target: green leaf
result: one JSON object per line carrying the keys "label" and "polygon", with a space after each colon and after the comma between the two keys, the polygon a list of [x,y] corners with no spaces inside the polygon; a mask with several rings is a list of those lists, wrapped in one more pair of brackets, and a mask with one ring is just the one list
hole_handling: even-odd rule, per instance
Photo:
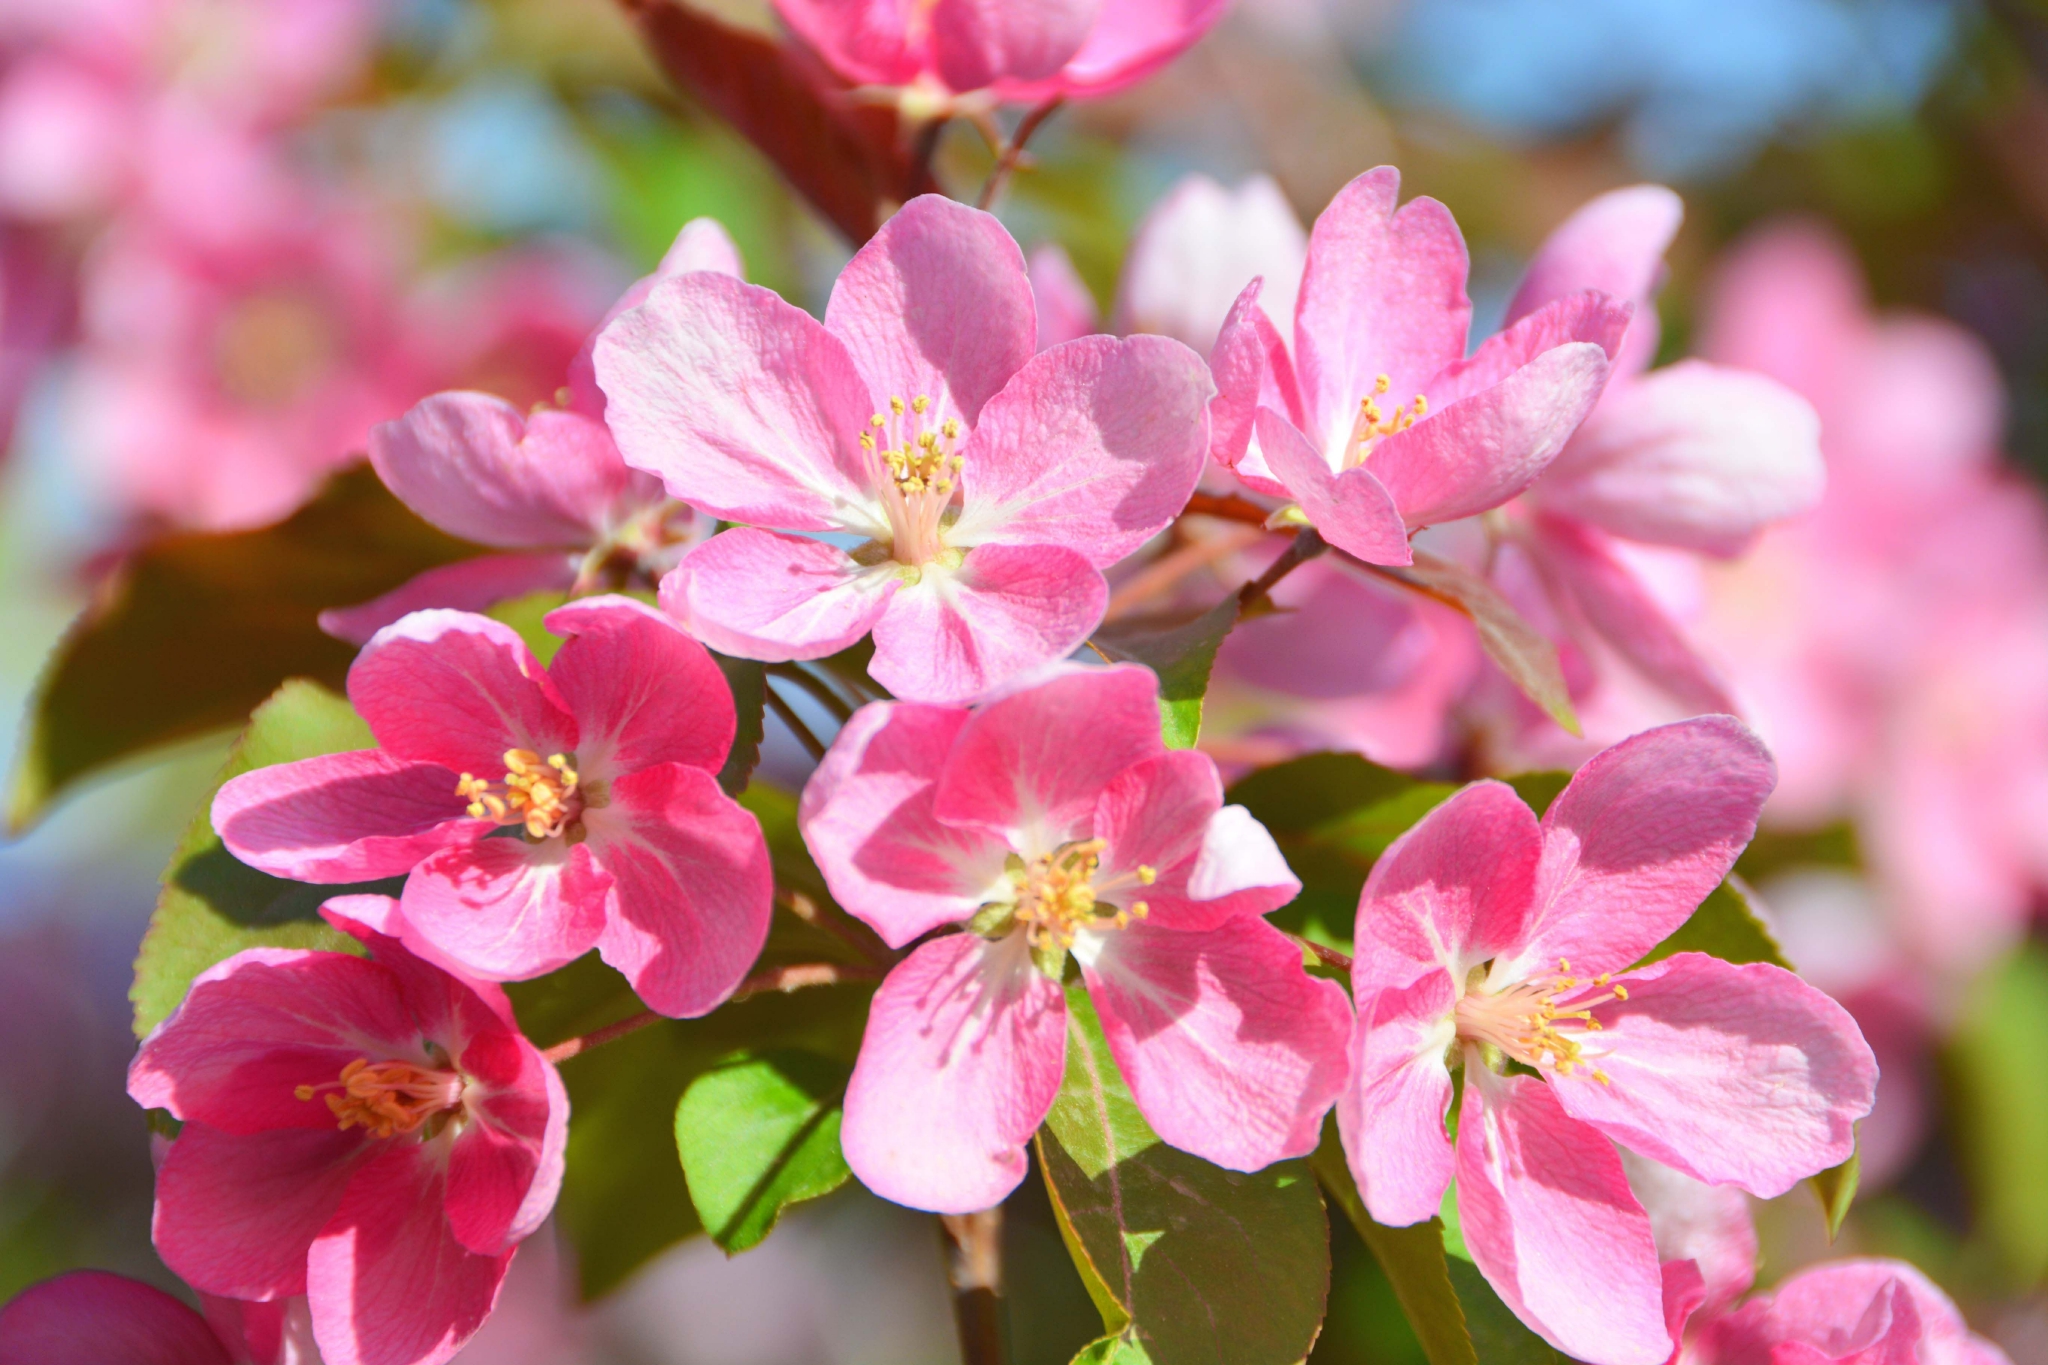
{"label": "green leaf", "polygon": [[1333,1117],[1326,1122],[1321,1143],[1309,1160],[1328,1197],[1343,1210],[1379,1263],[1431,1365],[1477,1365],[1478,1358],[1467,1328],[1464,1310],[1450,1277],[1441,1225],[1437,1220],[1404,1228],[1389,1228],[1374,1221],[1365,1209],[1349,1171]]}
{"label": "green leaf", "polygon": [[1455,609],[1472,620],[1485,653],[1517,687],[1570,734],[1581,735],[1554,644],[1516,612],[1510,603],[1483,577],[1454,562],[1417,550],[1411,567],[1398,567],[1358,564],[1363,568]]}
{"label": "green leaf", "polygon": [[1524,1325],[1498,1296],[1472,1262],[1451,1256],[1446,1263],[1451,1282],[1461,1303],[1470,1340],[1478,1359],[1489,1365],[1570,1365],[1569,1360]]}
{"label": "green leaf", "polygon": [[127,759],[176,741],[238,725],[288,677],[307,677],[339,691],[356,650],[320,632],[316,615],[325,608],[355,605],[392,589],[429,568],[486,552],[429,527],[397,501],[366,466],[342,472],[308,506],[278,525],[228,534],[169,535],[139,550],[69,630],[38,681],[8,799],[8,826],[19,833],[75,783]]}
{"label": "green leaf", "polygon": [[1516,775],[1506,779],[1507,783],[1540,818],[1546,814],[1551,804],[1570,782],[1572,774],[1566,771],[1545,770]]}
{"label": "green leaf", "polygon": [[718,777],[721,788],[735,797],[746,789],[760,757],[760,749],[765,733],[766,674],[763,663],[728,656],[712,651],[712,657],[724,673],[734,698],[737,726],[734,742]]}
{"label": "green leaf", "polygon": [[1977,1228],[2015,1288],[2032,1287],[2048,1272],[2048,1128],[2048,1072],[2039,1053],[2048,1033],[2048,948],[2028,942],[1979,978],[1968,998],[1964,1015],[1943,1053],[1958,1145],[1971,1192]]}
{"label": "green leaf", "polygon": [[1141,1343],[1125,1332],[1117,1332],[1092,1342],[1074,1357],[1071,1365],[1152,1365],[1151,1359]]}
{"label": "green leaf", "polygon": [[145,1035],[177,1006],[197,975],[245,948],[264,946],[358,951],[356,942],[318,919],[317,907],[333,896],[365,891],[396,892],[397,881],[349,886],[315,886],[276,878],[245,865],[226,850],[210,824],[212,794],[230,778],[259,767],[373,745],[372,735],[345,699],[310,681],[290,680],[256,710],[166,867],[156,908],[143,940],[130,993],[137,1036]]}
{"label": "green leaf", "polygon": [[1118,1072],[1084,988],[1068,989],[1068,1059],[1062,1087],[1037,1141],[1039,1159],[1062,1233],[1110,1335],[1081,1358],[1170,1365],[1291,1365],[1307,1355],[1321,1324],[1329,1283],[1329,1248],[1322,1201],[1306,1163],[1287,1160],[1250,1175],[1227,1171],[1163,1144],[1146,1123]]}
{"label": "green leaf", "polygon": [[481,614],[512,627],[517,632],[528,649],[543,666],[550,665],[563,642],[562,638],[549,631],[544,623],[547,614],[569,601],[567,591],[548,590],[497,603]]}
{"label": "green leaf", "polygon": [[1853,1150],[1847,1161],[1811,1177],[1810,1183],[1820,1201],[1826,1221],[1829,1242],[1836,1238],[1856,1196],[1860,1175],[1860,1150]]}
{"label": "green leaf", "polygon": [[1753,894],[1740,877],[1731,876],[1711,892],[1689,919],[1635,965],[1642,966],[1685,951],[1702,952],[1736,964],[1762,962],[1793,970],[1753,906]]}
{"label": "green leaf", "polygon": [[851,1178],[839,1141],[842,1102],[851,1067],[804,1051],[778,1050],[737,1056],[699,1077],[686,1088],[675,1115],[676,1141],[689,1192],[699,1218],[715,1242],[730,1255],[750,1248],[766,1238],[787,1206],[832,1192]]}
{"label": "green leaf", "polygon": [[1237,622],[1239,605],[1235,594],[1192,621],[1168,630],[1151,633],[1106,630],[1095,637],[1095,645],[1112,660],[1139,662],[1153,669],[1159,677],[1163,739],[1169,748],[1193,748],[1199,738],[1204,700],[1218,648]]}

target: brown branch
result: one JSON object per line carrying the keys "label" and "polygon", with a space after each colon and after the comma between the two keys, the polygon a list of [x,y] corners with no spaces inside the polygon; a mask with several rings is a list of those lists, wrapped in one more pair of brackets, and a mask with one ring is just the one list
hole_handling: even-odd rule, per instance
{"label": "brown branch", "polygon": [[1352,968],[1353,958],[1338,950],[1316,942],[1304,936],[1283,930],[1284,934],[1326,964],[1348,972]]}
{"label": "brown branch", "polygon": [[1275,561],[1257,578],[1240,590],[1239,599],[1241,616],[1249,611],[1270,593],[1271,589],[1302,564],[1318,556],[1329,548],[1316,530],[1310,527],[1302,530]]}
{"label": "brown branch", "polygon": [[788,702],[779,695],[772,686],[764,686],[764,697],[767,705],[798,740],[814,760],[821,762],[828,748],[798,716]]}
{"label": "brown branch", "polygon": [[976,207],[985,210],[990,207],[1001,187],[1022,160],[1026,144],[1042,124],[1056,112],[1064,101],[1056,95],[1027,112],[1001,151],[976,203]]}
{"label": "brown branch", "polygon": [[786,889],[778,892],[777,903],[807,924],[838,939],[853,951],[886,971],[894,965],[897,958],[868,931],[865,937],[850,918],[827,913],[805,893]]}
{"label": "brown branch", "polygon": [[651,1010],[646,1010],[622,1020],[594,1030],[587,1034],[568,1039],[544,1050],[541,1055],[549,1061],[557,1064],[593,1048],[631,1034],[662,1020],[663,1016]]}
{"label": "brown branch", "polygon": [[980,1212],[939,1216],[942,1245],[946,1252],[956,1323],[964,1365],[1005,1365],[1008,1356],[1002,1298],[1001,1205]]}
{"label": "brown branch", "polygon": [[730,1002],[738,1002],[754,996],[773,992],[786,994],[810,987],[834,984],[845,981],[880,979],[884,972],[880,968],[822,963],[805,963],[768,969],[743,981],[730,998]]}
{"label": "brown branch", "polygon": [[[1196,514],[1246,523],[1264,528],[1272,515],[1271,511],[1235,494],[1221,496],[1196,492],[1189,497],[1182,514]],[[1286,534],[1290,528],[1275,527],[1277,533]]]}

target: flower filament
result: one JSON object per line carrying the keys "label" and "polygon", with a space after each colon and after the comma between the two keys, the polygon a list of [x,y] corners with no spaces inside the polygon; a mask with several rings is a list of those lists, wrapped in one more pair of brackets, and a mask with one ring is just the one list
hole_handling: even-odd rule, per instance
{"label": "flower filament", "polygon": [[964,458],[953,450],[963,431],[959,419],[949,417],[941,423],[931,423],[933,401],[924,394],[907,401],[893,395],[889,400],[889,414],[875,413],[857,439],[868,459],[890,523],[892,557],[904,565],[921,566],[939,556],[943,548],[940,526],[956,491]]}
{"label": "flower filament", "polygon": [[1378,439],[1409,429],[1427,414],[1427,397],[1418,393],[1409,404],[1396,405],[1390,413],[1383,410],[1378,400],[1391,390],[1391,377],[1382,373],[1376,376],[1373,393],[1362,400],[1345,449],[1344,468],[1351,468],[1366,461]]}
{"label": "flower filament", "polygon": [[467,815],[477,819],[491,819],[501,826],[522,826],[529,837],[538,840],[557,834],[581,811],[582,802],[578,796],[579,776],[568,755],[554,754],[544,762],[531,750],[511,749],[504,753],[506,772],[502,783],[492,783],[464,771],[457,785],[456,795],[468,799]]}
{"label": "flower filament", "polygon": [[403,1061],[372,1062],[360,1057],[344,1065],[337,1080],[320,1085],[301,1084],[293,1091],[301,1102],[321,1095],[343,1131],[360,1126],[379,1139],[413,1133],[435,1116],[459,1107],[465,1084],[454,1071],[422,1067]]}
{"label": "flower filament", "polygon": [[[1594,1006],[1628,998],[1628,990],[1605,973],[1585,982],[1571,975],[1568,961],[1559,958],[1559,972],[1554,976],[1519,982],[1502,991],[1467,990],[1454,1011],[1459,1039],[1498,1049],[1500,1053],[1535,1070],[1570,1076],[1576,1068],[1587,1067],[1593,1079],[1604,1085],[1612,1083],[1604,1071],[1591,1067],[1580,1038],[1571,1035],[1602,1030],[1591,1011]],[[1606,994],[1586,994],[1602,988]]]}

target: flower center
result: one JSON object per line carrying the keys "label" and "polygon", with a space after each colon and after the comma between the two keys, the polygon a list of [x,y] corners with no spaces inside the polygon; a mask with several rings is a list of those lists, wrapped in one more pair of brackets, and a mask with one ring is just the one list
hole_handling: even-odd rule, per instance
{"label": "flower center", "polygon": [[1382,372],[1376,377],[1373,394],[1361,400],[1360,408],[1345,448],[1344,469],[1355,467],[1367,459],[1380,438],[1408,429],[1427,414],[1427,397],[1418,393],[1409,405],[1396,405],[1390,412],[1383,411],[1378,400],[1389,393],[1392,379]]}
{"label": "flower center", "polygon": [[936,558],[944,548],[940,532],[943,518],[954,497],[964,459],[953,451],[962,429],[957,417],[933,424],[931,398],[922,394],[907,402],[898,396],[889,398],[889,414],[874,413],[858,441],[871,462],[875,486],[881,494],[890,523],[893,558],[904,565],[921,566]]}
{"label": "flower center", "polygon": [[[1569,1076],[1576,1067],[1591,1065],[1583,1055],[1583,1043],[1571,1034],[1600,1031],[1601,1026],[1591,1013],[1592,1006],[1629,998],[1626,986],[1610,985],[1610,975],[1602,974],[1585,983],[1570,975],[1569,961],[1559,959],[1559,973],[1545,980],[1523,981],[1497,993],[1469,989],[1456,1005],[1455,1016],[1458,1038],[1498,1049],[1501,1053],[1538,1071],[1552,1070]],[[1591,1068],[1591,1077],[1602,1084],[1611,1083],[1605,1072]],[[1589,994],[1603,988],[1606,994]]]}
{"label": "flower center", "polygon": [[300,1084],[293,1093],[303,1102],[321,1094],[342,1131],[361,1126],[377,1139],[412,1133],[435,1116],[460,1106],[464,1085],[462,1078],[450,1070],[424,1068],[401,1060],[372,1063],[365,1057],[346,1063],[336,1081],[320,1085]]}
{"label": "flower center", "polygon": [[1149,905],[1140,899],[1123,906],[1103,898],[1131,887],[1152,885],[1157,871],[1144,865],[1099,884],[1094,881],[1106,843],[1105,839],[1065,842],[1053,851],[1028,861],[1013,853],[1008,860],[1007,876],[1014,891],[1014,900],[989,903],[968,925],[971,931],[998,939],[1021,926],[1039,968],[1057,981],[1078,931],[1121,929],[1149,914]]}
{"label": "flower center", "polygon": [[466,812],[474,819],[488,818],[503,826],[522,826],[529,837],[537,840],[556,835],[582,811],[583,802],[579,792],[579,776],[567,755],[554,754],[544,763],[535,752],[513,748],[504,754],[506,772],[502,783],[493,783],[466,772],[461,775],[455,794],[470,801]]}

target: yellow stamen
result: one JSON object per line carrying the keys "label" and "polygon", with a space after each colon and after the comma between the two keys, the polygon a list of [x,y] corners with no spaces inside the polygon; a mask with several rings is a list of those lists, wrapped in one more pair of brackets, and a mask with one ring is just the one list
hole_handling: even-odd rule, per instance
{"label": "yellow stamen", "polygon": [[336,1081],[320,1085],[302,1084],[293,1090],[298,1100],[309,1101],[322,1094],[341,1131],[360,1126],[379,1139],[414,1132],[434,1116],[457,1107],[461,1100],[463,1080],[451,1071],[426,1068],[403,1061],[370,1062],[367,1058],[357,1058],[343,1067]]}
{"label": "yellow stamen", "polygon": [[455,795],[470,799],[466,811],[472,818],[493,820],[496,824],[523,827],[528,836],[537,840],[557,834],[580,812],[579,775],[565,754],[554,754],[544,762],[532,750],[512,749],[503,754],[507,773],[497,785],[466,772],[460,775]]}

